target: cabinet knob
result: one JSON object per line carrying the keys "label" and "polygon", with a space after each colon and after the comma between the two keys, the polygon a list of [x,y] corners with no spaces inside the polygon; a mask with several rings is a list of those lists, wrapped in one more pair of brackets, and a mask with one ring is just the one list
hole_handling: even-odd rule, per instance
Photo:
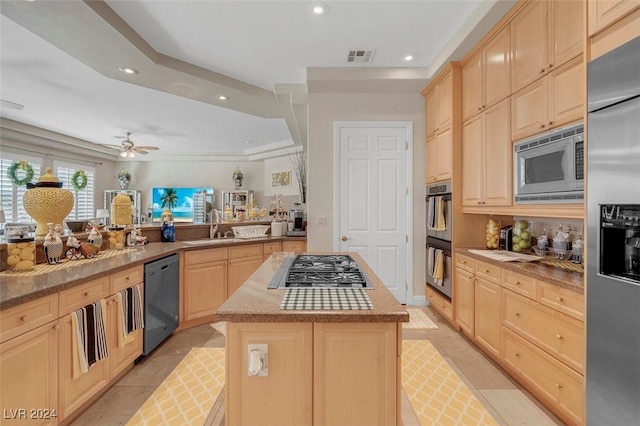
{"label": "cabinet knob", "polygon": [[519,286],[520,285],[521,285],[520,281],[515,281],[515,285]]}
{"label": "cabinet knob", "polygon": [[544,73],[546,70],[546,68],[542,68],[540,71],[540,73]]}
{"label": "cabinet knob", "polygon": [[89,296],[89,292],[87,291],[88,292],[84,292],[84,296],[86,297]]}
{"label": "cabinet knob", "polygon": [[551,126],[553,123],[554,122],[550,121],[548,122],[548,126]]}
{"label": "cabinet knob", "polygon": [[562,340],[565,338],[561,335],[557,334],[556,337],[558,340]]}
{"label": "cabinet knob", "polygon": [[557,383],[555,384],[556,388],[561,389],[563,388],[563,385],[559,383]]}
{"label": "cabinet knob", "polygon": [[558,296],[557,299],[558,301],[562,303],[563,301],[564,303],[564,301],[563,297]]}
{"label": "cabinet knob", "polygon": [[553,64],[548,64],[547,68],[550,69],[553,67]]}
{"label": "cabinet knob", "polygon": [[482,201],[477,201],[477,205],[478,203],[480,206],[481,202]]}
{"label": "cabinet knob", "polygon": [[484,273],[489,273],[490,271],[486,269],[485,268]]}
{"label": "cabinet knob", "polygon": [[130,281],[130,277],[128,276],[124,279],[128,282]]}
{"label": "cabinet knob", "polygon": [[464,260],[461,261],[462,264],[466,264],[467,262]]}
{"label": "cabinet knob", "polygon": [[53,330],[59,331],[58,330],[60,329],[60,325],[58,324],[57,324],[53,326]]}
{"label": "cabinet knob", "polygon": [[515,355],[516,357],[520,357],[520,353],[517,353],[516,351]]}
{"label": "cabinet knob", "polygon": [[486,200],[485,202],[484,200],[480,203],[484,205],[485,203],[486,205]]}
{"label": "cabinet knob", "polygon": [[515,315],[516,317],[520,317],[520,313],[516,312]]}
{"label": "cabinet knob", "polygon": [[26,315],[22,316],[18,319],[22,322],[25,322],[26,320]]}
{"label": "cabinet knob", "polygon": [[545,128],[545,124],[541,124],[540,127],[541,128]]}
{"label": "cabinet knob", "polygon": [[482,110],[482,107],[480,106],[478,107],[477,108],[478,111]]}

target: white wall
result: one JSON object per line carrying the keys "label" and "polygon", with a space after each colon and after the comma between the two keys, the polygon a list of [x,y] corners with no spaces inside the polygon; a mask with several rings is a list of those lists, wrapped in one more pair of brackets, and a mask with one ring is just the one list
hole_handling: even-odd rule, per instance
{"label": "white wall", "polygon": [[[414,303],[424,302],[425,268],[425,191],[424,177],[425,169],[424,100],[420,94],[313,94],[309,94],[308,174],[308,195],[307,199],[309,224],[307,229],[308,247],[310,251],[331,251],[333,247],[333,178],[333,121],[413,121],[413,246],[409,251],[413,253],[413,280],[412,291]],[[320,215],[327,218],[327,226],[317,226],[317,219]]]}

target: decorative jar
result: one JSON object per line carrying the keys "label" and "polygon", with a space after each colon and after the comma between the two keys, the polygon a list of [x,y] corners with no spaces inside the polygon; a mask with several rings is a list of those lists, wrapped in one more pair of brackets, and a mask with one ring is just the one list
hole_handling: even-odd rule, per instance
{"label": "decorative jar", "polygon": [[27,271],[34,269],[36,264],[36,246],[34,237],[16,237],[16,238],[7,238],[7,270],[10,271],[20,272]]}
{"label": "decorative jar", "polygon": [[128,196],[125,192],[121,192],[112,199],[111,206],[111,222],[113,226],[122,225],[129,225],[133,223],[133,218],[132,201],[129,195]]}
{"label": "decorative jar", "polygon": [[489,249],[497,249],[499,244],[500,230],[500,223],[490,218],[486,226],[486,247]]}
{"label": "decorative jar", "polygon": [[529,253],[531,250],[531,238],[530,229],[531,223],[526,220],[519,220],[514,222],[512,237],[512,250],[515,252]]}
{"label": "decorative jar", "polygon": [[124,228],[120,227],[113,227],[109,229],[109,249],[116,249],[120,250],[124,248],[125,243]]}
{"label": "decorative jar", "polygon": [[74,197],[72,192],[66,189],[62,189],[62,185],[57,176],[51,174],[52,169],[47,166],[45,174],[40,176],[38,183],[26,191],[23,197],[23,204],[26,211],[37,223],[36,232],[36,236],[45,236],[48,232],[48,228],[47,223],[62,223],[73,208],[74,204]]}

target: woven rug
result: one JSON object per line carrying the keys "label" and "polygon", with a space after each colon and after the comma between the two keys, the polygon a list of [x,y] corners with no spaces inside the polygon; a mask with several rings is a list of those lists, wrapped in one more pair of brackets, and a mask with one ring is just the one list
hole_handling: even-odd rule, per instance
{"label": "woven rug", "polygon": [[438,326],[420,309],[406,309],[410,316],[410,322],[402,325],[404,329],[438,329]]}
{"label": "woven rug", "polygon": [[402,385],[412,407],[422,426],[455,425],[494,425],[498,424],[428,340],[404,340],[403,344],[402,363]]}
{"label": "woven rug", "polygon": [[225,348],[193,348],[145,402],[129,421],[126,426],[189,425],[203,425],[224,386],[225,378]]}
{"label": "woven rug", "polygon": [[361,289],[321,289],[291,288],[286,290],[281,304],[280,309],[285,310],[369,310],[374,308],[367,294],[367,290]]}

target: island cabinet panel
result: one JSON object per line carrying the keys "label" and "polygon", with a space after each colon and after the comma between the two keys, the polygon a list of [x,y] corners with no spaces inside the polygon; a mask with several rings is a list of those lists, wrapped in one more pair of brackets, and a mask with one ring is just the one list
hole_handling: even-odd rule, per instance
{"label": "island cabinet panel", "polygon": [[396,323],[314,323],[314,409],[313,416],[315,425],[349,425],[384,426],[397,424],[397,388],[398,336]]}
{"label": "island cabinet panel", "polygon": [[[229,322],[227,326],[226,361],[227,370],[225,392],[225,417],[227,425],[312,425],[313,376],[313,323],[239,323]],[[268,344],[268,376],[250,376],[248,372],[249,359],[248,344]]]}
{"label": "island cabinet panel", "polygon": [[212,315],[217,308],[223,304],[227,297],[227,261],[223,260],[191,265],[187,265],[184,270],[184,283],[183,308],[185,321]]}
{"label": "island cabinet panel", "polygon": [[[3,410],[3,424],[56,425],[58,421],[58,405],[57,362],[58,358],[57,345],[57,320],[34,329],[17,337],[6,341],[0,345],[0,374],[1,382],[0,399]],[[19,415],[18,409],[25,409],[23,420],[17,420]],[[39,415],[37,419],[33,419],[32,413]],[[33,413],[32,409],[39,410]],[[12,412],[8,410],[17,410]]]}

